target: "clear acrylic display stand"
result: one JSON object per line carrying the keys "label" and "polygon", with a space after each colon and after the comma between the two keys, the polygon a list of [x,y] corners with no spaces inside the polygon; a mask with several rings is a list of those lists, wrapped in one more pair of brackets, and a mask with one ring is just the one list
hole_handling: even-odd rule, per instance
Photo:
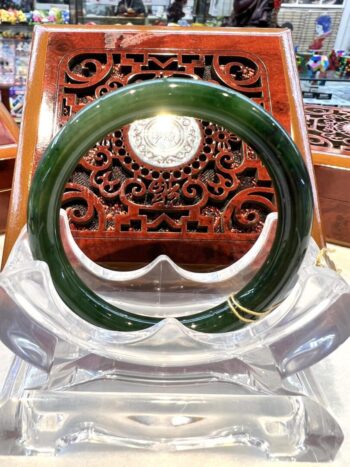
{"label": "clear acrylic display stand", "polygon": [[327,461],[334,458],[342,442],[343,432],[328,410],[326,401],[313,377],[310,367],[338,347],[350,335],[350,288],[335,271],[315,266],[318,249],[312,240],[296,282],[285,301],[269,315],[235,332],[216,334],[204,334],[185,328],[175,317],[203,310],[224,300],[255,274],[266,257],[274,238],[276,215],[270,214],[258,241],[246,255],[232,266],[215,273],[192,273],[177,266],[167,257],[162,256],[138,271],[120,272],[106,270],[93,263],[78,249],[71,236],[66,218],[61,215],[61,229],[65,248],[77,272],[91,288],[106,299],[127,310],[163,318],[160,323],[147,330],[127,333],[107,331],[85,322],[66,307],[53,287],[47,264],[32,259],[25,228],[20,236],[0,277],[0,338],[16,355],[3,386],[0,407],[0,455],[33,455],[95,450],[100,445],[103,449],[134,448],[169,451],[210,448],[230,448],[236,457],[243,453],[259,458],[302,461]]}

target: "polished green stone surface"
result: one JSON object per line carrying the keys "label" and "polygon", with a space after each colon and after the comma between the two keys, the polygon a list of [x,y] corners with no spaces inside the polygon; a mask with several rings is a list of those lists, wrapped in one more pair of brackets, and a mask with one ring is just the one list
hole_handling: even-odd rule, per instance
{"label": "polished green stone surface", "polygon": [[[162,112],[200,118],[221,125],[239,136],[258,153],[270,173],[276,192],[279,216],[276,237],[271,251],[263,266],[251,281],[234,298],[246,308],[262,312],[284,299],[294,281],[308,244],[312,219],[312,196],[309,177],[300,153],[284,129],[262,108],[240,94],[222,87],[202,82],[179,79],[164,79],[129,86],[108,94],[86,107],[67,123],[50,144],[34,175],[30,193],[28,209],[28,229],[31,248],[34,258],[47,262],[57,292],[71,310],[94,325],[113,330],[132,331],[144,329],[158,322],[160,318],[152,318],[129,313],[111,305],[99,297],[83,283],[69,263],[63,248],[59,231],[59,212],[64,186],[81,157],[99,140],[108,133],[136,120],[152,117]],[[179,319],[184,325],[202,332],[225,332],[237,329],[244,325],[232,312],[226,301],[220,305],[206,311]]]}

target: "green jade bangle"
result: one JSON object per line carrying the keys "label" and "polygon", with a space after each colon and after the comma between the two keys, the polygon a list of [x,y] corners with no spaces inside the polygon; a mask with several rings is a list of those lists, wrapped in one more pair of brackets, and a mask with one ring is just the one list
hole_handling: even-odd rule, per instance
{"label": "green jade bangle", "polygon": [[[71,310],[85,320],[97,326],[111,330],[126,331],[143,330],[157,323],[162,319],[129,313],[109,304],[87,287],[78,276],[68,260],[61,241],[59,225],[59,213],[63,191],[66,183],[81,157],[105,135],[134,121],[166,113],[197,118],[216,123],[235,133],[259,154],[272,179],[276,193],[278,212],[278,224],[273,246],[265,262],[253,278],[232,298],[208,310],[177,319],[184,325],[194,330],[208,333],[229,332],[240,328],[273,307],[285,297],[294,282],[308,245],[312,219],[312,194],[309,177],[300,153],[286,132],[267,112],[247,98],[229,89],[203,82],[178,79],[162,79],[129,86],[108,94],[87,106],[66,124],[51,142],[34,175],[29,196],[28,213],[28,229],[30,246],[34,258],[46,262],[49,268],[53,283],[60,297]],[[233,304],[239,305],[238,311],[246,314],[247,320],[241,319]]]}

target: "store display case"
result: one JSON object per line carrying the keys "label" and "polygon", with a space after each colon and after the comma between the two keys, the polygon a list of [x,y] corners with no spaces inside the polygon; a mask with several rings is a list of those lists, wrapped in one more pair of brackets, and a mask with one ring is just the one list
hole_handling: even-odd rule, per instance
{"label": "store display case", "polygon": [[[167,8],[171,5],[171,0],[146,0],[142,2],[144,9],[141,13],[136,14],[132,12],[132,1],[130,4],[131,11],[125,13],[119,12],[118,7],[119,2],[114,2],[110,0],[80,0],[76,2],[77,14],[77,23],[84,24],[94,23],[97,24],[119,24],[150,25],[154,24],[163,25],[167,25]],[[193,21],[194,12],[196,7],[194,0],[189,0],[184,8],[185,15],[183,19],[190,25]]]}

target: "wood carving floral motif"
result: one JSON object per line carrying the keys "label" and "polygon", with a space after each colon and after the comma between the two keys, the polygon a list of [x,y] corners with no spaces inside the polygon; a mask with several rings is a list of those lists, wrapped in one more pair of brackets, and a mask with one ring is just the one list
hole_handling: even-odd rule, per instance
{"label": "wood carving floral motif", "polygon": [[[138,156],[130,141],[129,127],[119,128],[99,141],[81,160],[74,172],[63,196],[63,204],[67,211],[72,231],[84,235],[124,239],[132,232],[132,238],[152,239],[161,242],[170,238],[188,241],[195,238],[213,242],[220,240],[250,241],[236,253],[231,252],[221,262],[230,262],[246,252],[259,235],[267,214],[275,210],[274,191],[269,176],[255,152],[235,135],[211,122],[197,121],[200,132],[200,143],[193,157],[184,163],[172,166],[154,166]],[[69,54],[61,63],[59,73],[59,100],[57,120],[60,126],[90,102],[107,93],[126,85],[146,80],[170,77],[204,80],[222,85],[242,93],[267,109],[271,110],[268,80],[264,65],[258,58],[246,53],[223,53],[219,55],[204,53],[183,54],[179,52],[154,53],[143,50],[135,50],[131,53],[89,49]]]}

